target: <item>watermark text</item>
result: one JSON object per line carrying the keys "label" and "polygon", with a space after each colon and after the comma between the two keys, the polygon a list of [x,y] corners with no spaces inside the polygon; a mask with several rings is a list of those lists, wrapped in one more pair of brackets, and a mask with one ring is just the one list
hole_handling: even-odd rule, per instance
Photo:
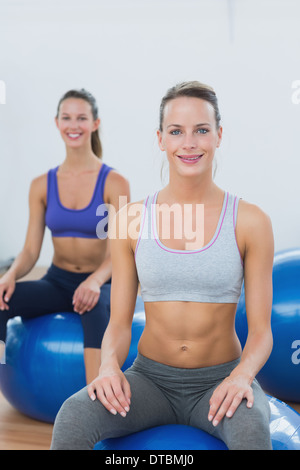
{"label": "watermark text", "polygon": [[300,80],[295,80],[292,82],[292,86],[291,86],[294,91],[293,92],[291,98],[292,103],[297,105],[300,104]]}
{"label": "watermark text", "polygon": [[[126,203],[126,197],[121,195],[119,203],[122,208],[117,221],[117,211],[113,205],[106,204],[102,204],[98,206],[96,213],[101,218],[96,227],[96,231],[98,239],[127,239],[128,237],[134,240],[143,239],[180,240],[184,241],[184,250],[192,250],[201,248],[204,244],[204,204],[179,204],[175,203],[171,205],[164,203],[159,205],[153,204],[148,207],[141,203],[130,204],[127,209],[123,207]],[[108,219],[110,223],[108,228]]]}
{"label": "watermark text", "polygon": [[294,340],[291,346],[292,349],[295,349],[291,357],[292,363],[296,365],[300,364],[300,340]]}

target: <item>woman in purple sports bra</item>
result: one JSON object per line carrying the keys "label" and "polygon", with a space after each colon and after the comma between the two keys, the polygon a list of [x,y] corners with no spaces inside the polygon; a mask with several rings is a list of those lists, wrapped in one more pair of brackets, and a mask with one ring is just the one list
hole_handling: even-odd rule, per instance
{"label": "woman in purple sports bra", "polygon": [[[68,91],[60,100],[55,121],[66,148],[66,157],[61,165],[34,179],[31,184],[29,196],[30,216],[24,247],[10,268],[0,280],[0,344],[5,342],[7,321],[14,316],[29,318],[62,311],[77,312],[81,317],[84,335],[84,354],[87,384],[95,378],[99,371],[102,338],[110,317],[110,290],[111,268],[110,252],[107,231],[110,210],[118,211],[121,203],[129,200],[130,196],[129,184],[125,178],[102,161],[102,149],[98,131],[100,123],[96,101],[90,93],[82,89]],[[36,281],[15,282],[30,271],[38,260],[46,226],[51,230],[54,252],[52,264],[44,277]]]}

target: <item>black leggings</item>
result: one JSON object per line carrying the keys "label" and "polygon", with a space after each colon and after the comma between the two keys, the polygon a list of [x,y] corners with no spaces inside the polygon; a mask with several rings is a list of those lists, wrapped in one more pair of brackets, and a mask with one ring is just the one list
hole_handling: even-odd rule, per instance
{"label": "black leggings", "polygon": [[[8,304],[10,310],[0,311],[0,341],[5,342],[6,336],[6,326],[9,319],[16,316],[20,316],[25,319],[33,318],[48,314],[62,312],[74,312],[72,302],[74,292],[80,283],[84,281],[91,273],[76,273],[64,270],[57,267],[52,264],[43,278],[39,280],[18,282],[17,281],[15,290]],[[84,338],[84,347],[100,349],[103,336],[109,320],[110,312],[110,298],[111,282],[109,281],[101,286],[100,297],[95,307],[88,312],[80,315],[83,328]]]}

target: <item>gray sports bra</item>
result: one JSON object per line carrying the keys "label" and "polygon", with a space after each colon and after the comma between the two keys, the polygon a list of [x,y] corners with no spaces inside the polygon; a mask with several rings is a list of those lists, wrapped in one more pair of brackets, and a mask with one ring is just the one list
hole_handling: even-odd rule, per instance
{"label": "gray sports bra", "polygon": [[236,241],[235,230],[237,210],[239,199],[226,191],[220,217],[215,233],[211,241],[199,250],[180,250],[167,248],[160,240],[157,233],[156,220],[156,209],[157,192],[145,200],[142,214],[140,231],[135,252],[135,258],[138,275],[141,286],[141,294],[144,302],[165,301],[184,301],[218,303],[237,303],[240,297],[243,280],[243,264]]}

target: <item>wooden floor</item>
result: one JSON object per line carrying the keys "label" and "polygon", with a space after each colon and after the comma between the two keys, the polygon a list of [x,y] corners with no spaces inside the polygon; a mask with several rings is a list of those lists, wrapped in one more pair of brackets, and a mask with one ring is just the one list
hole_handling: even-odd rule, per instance
{"label": "wooden floor", "polygon": [[32,419],[20,413],[12,407],[0,392],[0,450],[49,450],[51,442],[53,425],[47,423],[43,423]]}
{"label": "wooden floor", "polygon": [[[20,413],[11,406],[3,396],[0,390],[0,450],[49,450],[51,442],[53,425],[34,420]],[[26,278],[29,279],[39,278],[45,272],[45,268],[38,268]],[[300,403],[296,404],[289,403],[289,405],[300,413]]]}

